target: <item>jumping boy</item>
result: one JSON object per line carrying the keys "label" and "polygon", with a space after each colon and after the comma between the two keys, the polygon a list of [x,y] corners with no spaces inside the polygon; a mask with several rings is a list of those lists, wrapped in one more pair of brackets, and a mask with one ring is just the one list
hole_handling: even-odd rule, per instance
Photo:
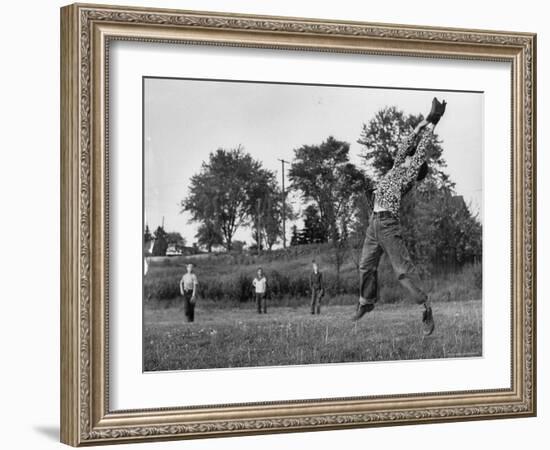
{"label": "jumping boy", "polygon": [[377,276],[377,269],[382,253],[386,253],[399,281],[407,290],[416,303],[422,306],[422,326],[424,335],[431,335],[434,330],[433,314],[427,296],[420,286],[420,279],[403,240],[400,221],[400,207],[402,198],[422,176],[422,167],[426,168],[426,149],[429,125],[435,126],[445,112],[446,102],[441,103],[434,97],[431,110],[426,119],[422,120],[400,145],[392,167],[376,186],[374,208],[365,236],[360,263],[360,295],[354,320],[358,320],[367,313],[373,310],[378,299]]}
{"label": "jumping boy", "polygon": [[198,283],[197,277],[193,271],[194,265],[190,262],[186,267],[187,272],[183,275],[180,281],[180,291],[184,301],[184,311],[186,318],[187,322],[194,322],[194,314],[196,299],[196,291]]}
{"label": "jumping boy", "polygon": [[267,301],[266,297],[267,293],[267,279],[263,273],[263,269],[258,267],[257,274],[252,283],[255,290],[255,298],[257,306],[257,311],[260,315],[262,312],[267,314]]}

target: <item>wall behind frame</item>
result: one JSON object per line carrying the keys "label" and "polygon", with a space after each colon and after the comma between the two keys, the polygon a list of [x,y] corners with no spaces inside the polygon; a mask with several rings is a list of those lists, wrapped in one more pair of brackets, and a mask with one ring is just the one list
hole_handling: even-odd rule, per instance
{"label": "wall behind frame", "polygon": [[[0,291],[2,301],[0,335],[2,345],[0,394],[3,400],[2,416],[4,448],[62,448],[58,441],[59,403],[59,53],[59,10],[66,2],[49,0],[41,1],[32,0],[24,3],[10,2],[3,6],[5,20],[1,29],[3,65],[0,72],[1,104],[0,112],[2,161],[0,181],[1,205],[0,235],[3,243],[0,264],[2,284]],[[538,32],[538,124],[550,122],[550,94],[544,80],[550,78],[550,63],[545,56],[550,50],[550,33],[547,29],[548,12],[544,3],[533,0],[489,2],[466,0],[458,2],[424,1],[358,2],[350,0],[312,2],[304,0],[237,0],[120,1],[114,3],[137,6],[220,11],[380,22]],[[478,448],[488,445],[504,449],[517,449],[529,444],[532,449],[542,448],[542,438],[550,425],[550,392],[544,375],[550,368],[550,353],[544,344],[550,340],[548,328],[539,320],[538,334],[539,348],[539,416],[535,418],[356,430],[180,442],[141,444],[142,449],[254,449],[305,448],[328,449],[345,444],[348,449],[381,448],[461,449]],[[538,317],[543,319],[550,314],[548,303],[544,301],[550,291],[544,275],[550,268],[550,241],[544,230],[550,228],[550,206],[544,204],[544,192],[550,192],[550,177],[544,176],[550,167],[550,156],[542,150],[550,144],[543,125],[538,128],[539,159],[538,265]]]}

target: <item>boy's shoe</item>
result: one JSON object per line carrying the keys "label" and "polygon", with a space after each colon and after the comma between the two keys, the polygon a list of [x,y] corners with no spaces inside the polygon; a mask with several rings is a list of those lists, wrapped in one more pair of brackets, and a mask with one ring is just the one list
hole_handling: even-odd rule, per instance
{"label": "boy's shoe", "polygon": [[423,311],[422,322],[423,332],[424,336],[428,336],[432,334],[435,328],[435,324],[433,318],[432,308],[428,306],[427,306],[425,310]]}
{"label": "boy's shoe", "polygon": [[432,101],[432,105],[431,110],[426,119],[426,120],[434,125],[436,125],[445,112],[446,106],[446,101],[440,102],[438,100],[435,96]]}
{"label": "boy's shoe", "polygon": [[372,303],[368,303],[364,304],[358,303],[357,307],[356,312],[352,319],[353,321],[357,321],[367,313],[373,310],[375,305]]}

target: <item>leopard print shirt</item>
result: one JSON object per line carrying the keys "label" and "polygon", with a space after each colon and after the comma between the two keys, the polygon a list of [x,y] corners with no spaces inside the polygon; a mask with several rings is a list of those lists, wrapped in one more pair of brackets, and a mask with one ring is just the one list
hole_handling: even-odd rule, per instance
{"label": "leopard print shirt", "polygon": [[425,129],[421,131],[420,139],[415,153],[412,157],[410,165],[407,167],[402,166],[406,158],[407,149],[414,143],[417,136],[413,131],[400,143],[393,167],[378,182],[375,193],[375,204],[382,209],[389,211],[398,217],[400,208],[402,195],[406,192],[411,183],[415,182],[418,172],[426,157],[426,147],[428,134]]}

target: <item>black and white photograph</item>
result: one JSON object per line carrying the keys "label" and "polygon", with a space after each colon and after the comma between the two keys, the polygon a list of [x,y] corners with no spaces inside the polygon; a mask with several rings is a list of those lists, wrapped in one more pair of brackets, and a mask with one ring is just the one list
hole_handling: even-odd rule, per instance
{"label": "black and white photograph", "polygon": [[179,78],[143,77],[143,368],[144,372],[252,367],[483,357],[483,233],[484,95],[483,91],[431,90],[424,87],[357,86]]}

